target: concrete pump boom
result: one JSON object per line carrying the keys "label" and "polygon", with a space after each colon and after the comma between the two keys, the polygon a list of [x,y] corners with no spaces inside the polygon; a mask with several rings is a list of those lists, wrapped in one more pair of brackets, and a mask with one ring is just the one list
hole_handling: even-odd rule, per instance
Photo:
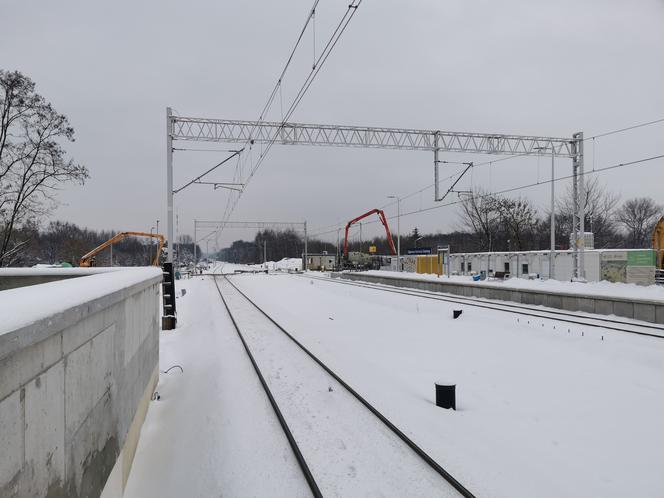
{"label": "concrete pump boom", "polygon": [[396,251],[389,228],[388,224],[387,219],[383,211],[379,209],[373,209],[348,222],[345,229],[344,250],[344,258],[348,258],[348,235],[350,227],[355,223],[373,214],[378,214],[380,221],[384,227],[386,232],[387,238],[391,253],[391,255],[396,255]]}

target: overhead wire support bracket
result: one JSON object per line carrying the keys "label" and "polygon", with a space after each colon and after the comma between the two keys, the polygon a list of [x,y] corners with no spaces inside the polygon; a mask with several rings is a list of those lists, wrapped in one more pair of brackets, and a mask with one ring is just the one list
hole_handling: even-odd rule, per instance
{"label": "overhead wire support bracket", "polygon": [[199,183],[200,179],[204,177],[213,171],[217,168],[229,161],[234,157],[239,155],[244,151],[244,147],[243,149],[233,151],[231,155],[220,162],[200,175],[189,182],[183,186],[177,189],[173,190],[173,194],[178,193],[194,183]]}
{"label": "overhead wire support bracket", "polygon": [[[442,197],[438,199],[438,198],[434,199],[437,201],[442,201],[452,192],[456,192],[459,194],[468,192],[470,191],[457,191],[453,190],[454,188],[461,179],[469,169],[473,167],[474,162],[467,162],[463,163],[460,163],[466,165],[466,167],[457,178]],[[445,163],[447,161],[441,161]]]}
{"label": "overhead wire support bracket", "polygon": [[210,182],[196,181],[195,184],[208,185],[213,185],[215,191],[220,188],[231,190],[241,191],[242,189],[236,187],[242,187],[245,185],[242,183],[218,182]]}

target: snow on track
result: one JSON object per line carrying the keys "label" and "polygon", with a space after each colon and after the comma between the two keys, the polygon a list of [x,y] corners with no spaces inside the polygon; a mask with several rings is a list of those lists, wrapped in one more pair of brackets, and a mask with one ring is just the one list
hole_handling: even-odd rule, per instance
{"label": "snow on track", "polygon": [[[519,321],[513,314],[466,306],[460,320],[451,319],[456,304],[364,288],[331,284],[290,275],[244,275],[232,279],[252,299],[348,382],[460,481],[479,496],[518,497],[600,496],[605,497],[642,496],[664,497],[664,485],[658,465],[664,458],[664,431],[660,430],[664,401],[664,340],[572,325],[552,320]],[[443,410],[433,405],[433,383],[441,377],[457,383],[458,412]]]}
{"label": "snow on track", "polygon": [[324,496],[458,496],[457,492],[356,399],[298,347],[224,279],[219,279],[219,285],[246,340],[309,465]]}
{"label": "snow on track", "polygon": [[178,281],[178,289],[187,289],[186,295],[178,299],[179,318],[177,330],[162,332],[160,350],[160,367],[162,371],[177,363],[184,367],[184,373],[174,370],[167,374],[161,374],[157,389],[162,400],[151,402],[125,492],[125,498],[240,497],[309,497],[311,493],[248,358],[220,300],[211,276]]}
{"label": "snow on track", "polygon": [[349,285],[374,289],[406,295],[426,298],[479,307],[523,315],[525,317],[546,318],[556,321],[603,328],[607,330],[612,330],[660,338],[664,338],[664,326],[627,318],[621,318],[614,315],[601,315],[577,311],[572,312],[538,305],[530,305],[511,302],[464,296],[447,293],[400,287],[391,285],[370,283],[362,281],[307,275],[298,275],[299,277],[313,279],[341,285]]}

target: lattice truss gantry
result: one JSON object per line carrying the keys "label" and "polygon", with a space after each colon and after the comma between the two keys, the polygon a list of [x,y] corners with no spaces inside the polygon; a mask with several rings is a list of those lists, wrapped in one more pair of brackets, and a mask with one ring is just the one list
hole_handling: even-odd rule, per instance
{"label": "lattice truss gantry", "polygon": [[275,143],[286,145],[300,145],[350,147],[431,151],[494,154],[525,155],[540,155],[551,152],[552,146],[556,157],[573,157],[572,144],[574,140],[569,138],[441,131],[431,130],[353,126],[248,121],[197,118],[172,116],[172,139],[177,140],[261,144]]}
{"label": "lattice truss gantry", "polygon": [[[168,107],[167,112],[167,166],[169,205],[169,216],[172,216],[172,140],[228,143],[261,144],[301,145],[427,151],[433,151],[435,200],[442,200],[439,194],[439,152],[445,152],[524,156],[537,156],[550,155],[572,159],[575,206],[573,247],[574,251],[574,277],[583,279],[585,275],[583,256],[585,238],[583,233],[584,205],[580,198],[583,194],[583,133],[578,133],[568,138],[540,136],[486,133],[454,132],[437,130],[313,124],[215,119],[175,116]],[[169,223],[169,241],[172,234]]]}

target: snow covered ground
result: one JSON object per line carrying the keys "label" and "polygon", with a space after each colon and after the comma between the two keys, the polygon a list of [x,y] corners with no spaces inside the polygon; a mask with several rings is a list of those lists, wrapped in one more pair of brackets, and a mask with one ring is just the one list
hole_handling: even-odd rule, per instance
{"label": "snow covered ground", "polygon": [[[659,467],[664,458],[664,433],[661,429],[661,415],[664,411],[664,340],[567,325],[551,320],[519,320],[513,315],[467,306],[458,320],[452,320],[453,304],[282,274],[233,276],[237,285],[395,423],[477,496],[522,497],[597,496],[664,496],[664,484]],[[163,399],[151,403],[127,489],[127,496],[299,496],[298,472],[252,371],[232,331],[210,276],[181,282],[188,292],[178,300],[180,321],[175,332],[163,332],[161,350],[162,370],[176,363],[184,366],[184,375],[174,370],[161,376],[158,389]],[[434,381],[456,382],[458,411],[447,411],[434,406]]]}
{"label": "snow covered ground", "polygon": [[471,276],[452,276],[448,277],[429,274],[420,274],[407,272],[381,271],[374,270],[363,273],[385,276],[433,281],[446,281],[457,282],[472,285],[493,286],[502,288],[538,290],[563,294],[588,295],[623,298],[651,300],[664,302],[664,286],[655,285],[649,286],[640,286],[635,284],[617,283],[605,281],[584,283],[580,282],[565,282],[551,279],[547,280],[533,280],[521,278],[511,278],[503,281],[495,280],[473,281]]}

